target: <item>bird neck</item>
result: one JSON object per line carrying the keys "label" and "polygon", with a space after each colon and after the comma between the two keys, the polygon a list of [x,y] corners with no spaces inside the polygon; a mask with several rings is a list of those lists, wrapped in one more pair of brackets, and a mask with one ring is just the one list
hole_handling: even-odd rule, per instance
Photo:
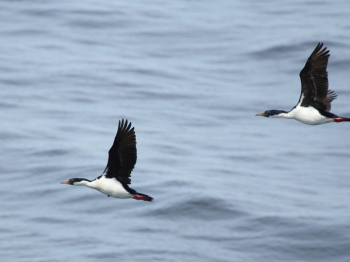
{"label": "bird neck", "polygon": [[89,180],[85,179],[76,183],[74,183],[74,186],[84,186],[92,188],[94,188],[94,184],[93,182],[95,181],[91,181]]}
{"label": "bird neck", "polygon": [[290,112],[286,112],[281,110],[277,110],[280,111],[278,114],[270,116],[272,118],[292,118],[292,114],[291,116]]}
{"label": "bird neck", "polygon": [[280,118],[291,118],[291,116],[287,113],[281,113],[275,116],[273,117]]}
{"label": "bird neck", "polygon": [[98,181],[94,180],[92,181],[85,181],[85,182],[84,186],[89,187],[95,189],[98,187],[97,182]]}

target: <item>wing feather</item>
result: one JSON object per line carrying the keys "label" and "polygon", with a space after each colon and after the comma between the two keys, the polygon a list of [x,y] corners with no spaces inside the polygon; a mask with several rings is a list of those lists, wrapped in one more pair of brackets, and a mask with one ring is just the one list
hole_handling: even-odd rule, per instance
{"label": "wing feather", "polygon": [[109,156],[107,166],[104,172],[106,173],[106,177],[109,178],[115,177],[119,181],[127,184],[131,183],[130,175],[136,163],[137,158],[136,139],[134,128],[131,128],[131,123],[128,123],[128,120],[121,119],[123,121],[119,121],[118,130],[113,144],[109,151]]}
{"label": "wing feather", "polygon": [[308,59],[304,67],[300,72],[301,86],[301,95],[299,101],[299,103],[302,98],[301,105],[302,106],[306,107],[311,105],[320,110],[329,111],[331,107],[330,103],[336,98],[336,94],[332,91],[328,90],[328,78],[327,67],[328,61],[330,54],[326,47],[322,49],[323,45],[322,43],[318,43],[318,44]]}

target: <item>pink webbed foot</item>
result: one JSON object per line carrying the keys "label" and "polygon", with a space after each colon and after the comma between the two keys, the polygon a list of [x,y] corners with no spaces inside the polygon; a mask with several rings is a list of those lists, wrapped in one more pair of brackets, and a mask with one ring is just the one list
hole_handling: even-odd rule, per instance
{"label": "pink webbed foot", "polygon": [[134,199],[137,200],[152,201],[153,199],[153,198],[147,195],[141,194],[134,194]]}

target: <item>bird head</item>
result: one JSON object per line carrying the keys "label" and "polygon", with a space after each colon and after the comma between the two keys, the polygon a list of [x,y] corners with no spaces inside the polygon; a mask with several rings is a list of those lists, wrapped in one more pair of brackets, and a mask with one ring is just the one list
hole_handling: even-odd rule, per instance
{"label": "bird head", "polygon": [[89,180],[82,178],[72,178],[67,180],[64,182],[59,183],[62,184],[67,184],[77,186],[82,186],[86,185],[86,182],[90,182]]}
{"label": "bird head", "polygon": [[288,112],[286,112],[281,110],[267,110],[260,114],[256,114],[256,116],[272,117],[281,117],[281,114],[284,113],[284,114]]}

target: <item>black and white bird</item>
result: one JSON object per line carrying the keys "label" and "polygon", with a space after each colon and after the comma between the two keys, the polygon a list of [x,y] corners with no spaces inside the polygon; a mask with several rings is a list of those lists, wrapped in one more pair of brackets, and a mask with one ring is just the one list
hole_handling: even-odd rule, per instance
{"label": "black and white bird", "polygon": [[95,189],[108,196],[125,199],[128,198],[132,198],[137,200],[152,201],[153,198],[147,195],[139,193],[132,189],[127,185],[131,183],[130,175],[135,165],[137,159],[136,140],[134,129],[128,121],[123,119],[123,120],[119,122],[118,130],[113,144],[109,151],[109,156],[107,165],[102,175],[91,181],[84,178],[72,178],[60,183],[76,186],[86,186]]}
{"label": "black and white bird", "polygon": [[283,118],[294,119],[308,125],[318,125],[333,122],[337,122],[350,121],[350,118],[341,117],[329,112],[331,108],[331,103],[337,96],[334,91],[328,90],[328,80],[327,65],[330,54],[326,47],[322,49],[323,44],[319,43],[308,59],[304,67],[300,72],[301,86],[301,94],[297,105],[288,112],[280,110],[267,110],[260,114],[256,114],[256,116],[263,116],[273,118]]}

